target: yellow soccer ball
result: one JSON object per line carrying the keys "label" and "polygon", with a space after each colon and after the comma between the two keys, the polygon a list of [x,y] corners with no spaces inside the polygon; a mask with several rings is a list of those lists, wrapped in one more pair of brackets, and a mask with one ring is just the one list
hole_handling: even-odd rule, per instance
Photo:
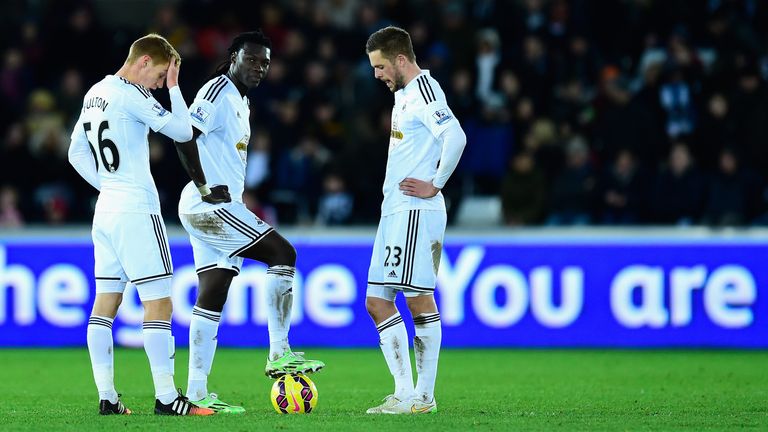
{"label": "yellow soccer ball", "polygon": [[303,374],[283,375],[275,381],[271,389],[271,401],[273,406],[278,413],[285,414],[297,414],[310,413],[315,408],[318,398],[318,394],[317,389],[313,381]]}

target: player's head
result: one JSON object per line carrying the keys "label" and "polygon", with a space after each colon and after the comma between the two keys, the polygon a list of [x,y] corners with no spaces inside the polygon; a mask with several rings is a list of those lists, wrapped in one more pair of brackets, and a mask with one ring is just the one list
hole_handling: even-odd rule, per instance
{"label": "player's head", "polygon": [[180,62],[180,55],[176,50],[164,37],[153,33],[145,36],[135,41],[131,46],[125,64],[136,69],[136,79],[139,84],[151,89],[155,89],[159,87],[163,87],[170,61]]}
{"label": "player's head", "polygon": [[228,50],[229,56],[228,69],[230,76],[243,85],[249,88],[258,86],[267,73],[270,65],[271,49],[271,41],[259,30],[243,33],[235,37]]}
{"label": "player's head", "polygon": [[366,50],[376,78],[383,81],[393,93],[405,87],[405,75],[404,71],[408,63],[415,64],[415,56],[410,36],[406,31],[399,27],[389,26],[376,31],[367,39]]}

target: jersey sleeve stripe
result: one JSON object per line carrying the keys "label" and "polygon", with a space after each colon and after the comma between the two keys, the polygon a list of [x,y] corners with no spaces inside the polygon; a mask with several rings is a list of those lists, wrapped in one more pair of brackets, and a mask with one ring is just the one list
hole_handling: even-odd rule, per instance
{"label": "jersey sleeve stripe", "polygon": [[211,94],[214,87],[221,83],[224,79],[223,75],[222,77],[221,75],[208,89],[203,99],[208,99],[208,98]]}
{"label": "jersey sleeve stripe", "polygon": [[425,89],[428,89],[428,93],[432,94],[431,95],[431,99],[432,101],[436,101],[436,98],[434,92],[428,79],[426,76],[422,76],[425,86]]}
{"label": "jersey sleeve stripe", "polygon": [[203,98],[208,101],[212,103],[226,84],[226,80],[222,75],[208,90]]}
{"label": "jersey sleeve stripe", "polygon": [[224,81],[217,89],[215,93],[211,96],[210,101],[210,102],[214,102],[215,100],[221,92],[226,86],[226,81]]}
{"label": "jersey sleeve stripe", "polygon": [[147,89],[137,84],[133,83],[122,77],[119,77],[123,82],[132,86],[138,90],[145,98],[149,98],[152,96],[151,95]]}
{"label": "jersey sleeve stripe", "polygon": [[426,95],[422,86],[422,83],[420,79],[417,79],[418,87],[419,85],[419,90],[426,104],[429,104],[429,101]]}

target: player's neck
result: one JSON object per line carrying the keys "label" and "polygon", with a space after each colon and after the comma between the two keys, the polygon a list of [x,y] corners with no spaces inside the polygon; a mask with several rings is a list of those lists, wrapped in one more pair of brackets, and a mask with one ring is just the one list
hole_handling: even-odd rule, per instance
{"label": "player's neck", "polygon": [[403,73],[404,81],[404,86],[406,86],[414,79],[422,73],[422,71],[419,66],[415,63],[406,63]]}
{"label": "player's neck", "polygon": [[115,76],[121,77],[128,81],[132,83],[138,83],[137,75],[132,69],[130,64],[124,64],[115,74]]}
{"label": "player's neck", "polygon": [[228,70],[225,74],[230,81],[235,85],[241,95],[241,96],[245,96],[248,90],[248,87],[243,84],[238,80],[235,77],[231,70]]}

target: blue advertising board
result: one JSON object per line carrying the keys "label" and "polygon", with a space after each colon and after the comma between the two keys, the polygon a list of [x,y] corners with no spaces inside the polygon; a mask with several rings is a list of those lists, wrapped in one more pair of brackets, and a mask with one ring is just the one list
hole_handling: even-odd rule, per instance
{"label": "blue advertising board", "polygon": [[[768,277],[762,261],[768,254],[768,243],[730,240],[640,241],[634,239],[542,241],[538,239],[490,239],[479,237],[447,237],[440,267],[436,296],[442,319],[444,347],[707,347],[768,348]],[[0,346],[85,346],[86,327],[94,296],[93,249],[88,237],[63,241],[27,240],[0,241]],[[298,257],[290,338],[293,346],[377,346],[377,334],[364,306],[367,270],[371,249],[370,241],[335,239],[294,239]],[[264,346],[268,344],[264,295],[265,266],[247,260],[242,272],[233,282],[219,332],[219,346]],[[175,270],[173,282],[174,330],[177,346],[186,346],[197,279],[192,262],[192,250],[185,239],[170,242]],[[129,285],[113,329],[116,343],[128,346],[140,346],[143,312],[134,287]],[[398,307],[408,316],[401,298]]]}

